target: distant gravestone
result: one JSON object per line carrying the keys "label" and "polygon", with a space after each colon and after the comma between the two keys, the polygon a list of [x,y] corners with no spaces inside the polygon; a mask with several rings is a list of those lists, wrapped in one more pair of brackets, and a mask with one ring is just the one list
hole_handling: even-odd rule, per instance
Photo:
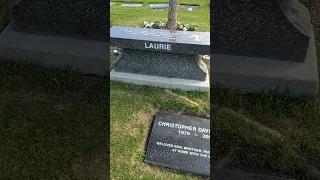
{"label": "distant gravestone", "polygon": [[161,8],[168,8],[169,6],[169,4],[150,4],[149,7],[152,8],[156,9]]}
{"label": "distant gravestone", "polygon": [[128,3],[130,4],[127,3],[123,3],[125,4],[121,4],[121,6],[126,7],[141,7],[142,5],[142,4]]}
{"label": "distant gravestone", "polygon": [[190,5],[186,4],[182,4],[178,7],[188,9],[190,8],[193,9],[198,9],[201,7],[198,5]]}
{"label": "distant gravestone", "polygon": [[158,112],[155,116],[149,136],[144,161],[153,164],[178,170],[189,172],[202,175],[210,175],[210,121],[207,119],[186,116],[172,115]]}
{"label": "distant gravestone", "polygon": [[71,68],[85,74],[105,75],[109,70],[109,52],[105,49],[109,47],[109,31],[108,2],[103,0],[89,1],[53,0],[55,1],[39,0],[12,0],[11,6],[12,20],[0,36],[0,57],[3,59],[12,59],[36,62],[48,67],[61,68]]}
{"label": "distant gravestone", "polygon": [[219,0],[214,0],[211,5],[211,58],[215,60],[211,63],[212,71],[212,83],[228,88],[248,92],[259,92],[263,89],[284,92],[288,90],[297,95],[303,94],[307,95],[311,95],[316,92],[318,85],[318,76],[316,52],[313,32],[308,9],[297,0],[288,1],[268,0],[265,1],[245,0],[241,2],[234,0],[229,1]]}
{"label": "distant gravestone", "polygon": [[175,31],[159,29],[135,28],[129,27],[113,26],[110,31],[111,41],[111,45],[122,48],[122,54],[117,57],[113,71],[111,73],[111,79],[125,82],[129,82],[137,84],[171,88],[177,88],[187,90],[209,91],[208,71],[206,65],[200,58],[200,54],[208,54],[210,45],[210,34],[205,32],[197,32]]}
{"label": "distant gravestone", "polygon": [[[169,8],[169,4],[150,4],[149,7],[154,9],[158,9]],[[184,9],[193,8],[200,8],[200,7],[199,5],[187,4],[182,4],[178,6],[181,8],[186,8]]]}

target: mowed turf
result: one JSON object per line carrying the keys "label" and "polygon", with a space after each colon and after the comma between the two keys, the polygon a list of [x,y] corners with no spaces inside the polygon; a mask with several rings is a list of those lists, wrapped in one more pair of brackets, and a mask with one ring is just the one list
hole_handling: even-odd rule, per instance
{"label": "mowed turf", "polygon": [[[301,179],[315,179],[316,172],[320,167],[320,123],[320,104],[319,93],[315,97],[305,98],[292,98],[286,95],[277,95],[273,93],[265,93],[258,95],[242,95],[223,90],[212,86],[211,98],[213,103],[211,106],[213,137],[213,143],[212,150],[215,167],[230,169],[262,174]],[[145,4],[141,9],[147,16],[142,15],[139,8],[127,8],[119,7],[120,3],[116,4],[110,12],[117,15],[111,21],[111,25],[141,26],[143,21],[161,20],[166,23],[167,13],[167,8],[161,11],[151,9],[147,6],[151,3],[167,3],[167,1],[140,1]],[[208,31],[206,27],[202,27],[206,18],[210,21],[209,17],[205,16],[205,12],[198,12],[194,9],[192,13],[187,12],[183,9],[179,9],[179,13],[178,18],[180,22],[198,25],[200,31]],[[246,124],[244,119],[229,114],[224,112],[223,108],[233,109],[237,113],[246,117],[253,121],[261,123],[264,126],[277,131],[282,135],[283,139],[276,138],[268,133],[262,133]],[[198,4],[203,3],[204,6],[209,3],[203,1]],[[318,54],[320,45],[317,39]],[[197,4],[190,1],[189,4]],[[138,2],[134,0],[130,2]]]}
{"label": "mowed turf", "polygon": [[[90,77],[81,75],[75,72],[42,68],[37,65],[17,63],[16,62],[0,59],[0,179],[104,179],[108,176],[109,149],[108,142],[109,134],[107,126],[109,94],[109,83],[107,78]],[[6,27],[10,20],[10,0],[0,0],[0,32]]]}
{"label": "mowed turf", "polygon": [[183,180],[188,179],[209,179],[205,177],[200,177],[190,174],[179,172],[173,170],[150,165],[143,162],[145,144],[147,140],[147,134],[153,117],[157,111],[167,112],[174,114],[182,114],[207,118],[210,110],[209,103],[209,93],[203,93],[195,92],[189,93],[182,91],[173,91],[176,93],[186,97],[200,104],[200,106],[196,106],[182,99],[169,94],[164,89],[144,86],[137,86],[123,83],[111,82],[110,89],[110,149],[111,167],[110,171],[111,175],[111,179],[168,179],[179,179]]}
{"label": "mowed turf", "polygon": [[[216,88],[212,88],[211,93],[212,105],[211,103],[212,115],[212,146],[214,167],[245,171],[249,172],[266,174],[299,179],[315,179],[319,179],[320,161],[320,94],[318,93],[313,97],[307,97],[293,98],[286,95],[276,95],[272,93],[263,93],[259,95],[243,95],[235,94],[230,91],[223,90]],[[309,8],[316,36],[316,43],[319,63],[320,55],[319,18],[315,15],[320,13],[320,4],[315,0],[307,1],[302,1]],[[224,108],[232,109],[237,113],[280,133],[283,138],[277,138],[270,133],[263,132],[251,127],[245,122],[246,120],[227,113]]]}
{"label": "mowed turf", "polygon": [[[167,93],[165,89],[114,82],[111,82],[110,89],[110,137],[111,179],[179,179],[183,180],[188,179],[208,179],[208,177],[201,177],[191,174],[175,171],[174,170],[151,165],[143,162],[147,135],[152,118],[157,111],[167,112],[174,114],[181,114],[200,117],[207,118],[210,111],[210,97],[209,93],[187,92],[177,90],[173,91],[178,94],[186,97],[200,104],[200,106],[196,106],[182,99]],[[121,7],[119,1],[112,1],[117,3],[111,6],[110,17],[111,26],[130,26],[141,27],[144,21],[149,21],[160,20],[165,23],[167,21],[168,9],[156,10],[147,7],[151,3],[168,3],[168,1],[159,0],[161,1],[142,1],[144,7],[134,8]],[[178,20],[182,23],[193,25],[197,25],[199,31],[209,31],[210,27],[209,6],[209,1],[184,1],[190,4],[201,4],[201,9],[195,9],[191,12],[187,12],[186,9],[179,8],[178,16]],[[111,51],[111,68],[112,70],[115,56]],[[138,1],[124,1],[127,2],[132,2],[136,3]]]}
{"label": "mowed turf", "polygon": [[108,158],[109,148],[108,144],[109,134],[108,128],[109,92],[108,88],[109,84],[107,78],[83,76],[75,72],[51,69],[45,69],[37,65],[17,63],[9,61],[0,60],[0,175],[0,179],[93,179],[98,177],[103,178],[108,177]]}
{"label": "mowed turf", "polygon": [[9,0],[0,0],[0,32],[2,32],[5,27],[6,27],[10,20],[10,10],[9,6],[10,2]]}
{"label": "mowed turf", "polygon": [[[168,9],[153,9],[149,7],[149,4],[154,3],[167,3],[170,1],[161,0],[159,1],[143,1],[140,3],[144,3],[142,7],[123,7],[119,6],[124,2],[112,1],[116,3],[110,7],[110,26],[128,26],[141,27],[144,21],[150,22],[156,20],[160,20],[166,24],[168,13]],[[197,31],[207,32],[210,31],[210,22],[209,7],[210,1],[208,0],[198,1],[187,0],[185,1],[180,1],[180,4],[184,3],[189,4],[199,4],[201,8],[197,9],[195,8],[190,12],[183,8],[179,8],[178,15],[178,20],[179,22],[191,25],[196,25],[198,29]],[[136,1],[125,1],[126,3],[131,2],[138,2]]]}
{"label": "mowed turf", "polygon": [[[109,116],[109,84],[108,77],[94,77],[84,76],[78,73],[67,70],[60,70],[43,68],[37,65],[17,63],[16,62],[0,59],[0,179],[77,179],[83,180],[92,179],[105,179],[109,176],[108,172],[109,164],[109,149],[108,142],[109,138],[108,123],[107,119]],[[10,0],[0,0],[0,32],[6,27],[10,20]]]}
{"label": "mowed turf", "polygon": [[[271,175],[300,179],[316,179],[316,174],[319,174],[320,166],[320,96],[319,92],[315,97],[310,97],[292,98],[285,94],[279,95],[267,92],[259,95],[245,95],[235,94],[230,91],[228,91],[212,87],[211,93],[212,105],[211,103],[212,115],[212,148],[214,167]],[[279,132],[283,138],[277,138],[270,133],[264,132],[252,127],[246,123],[247,119],[260,123],[264,126]],[[234,110],[238,115],[234,115],[226,112],[224,108],[228,108]],[[317,40],[318,61],[320,57],[320,41]],[[247,118],[239,117],[238,114]]]}

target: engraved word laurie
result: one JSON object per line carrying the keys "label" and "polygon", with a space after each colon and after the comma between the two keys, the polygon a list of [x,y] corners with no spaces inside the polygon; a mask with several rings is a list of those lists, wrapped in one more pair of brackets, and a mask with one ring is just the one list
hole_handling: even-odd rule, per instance
{"label": "engraved word laurie", "polygon": [[148,49],[156,49],[165,50],[169,50],[170,52],[171,48],[171,44],[167,44],[155,43],[143,43],[145,44],[145,48]]}

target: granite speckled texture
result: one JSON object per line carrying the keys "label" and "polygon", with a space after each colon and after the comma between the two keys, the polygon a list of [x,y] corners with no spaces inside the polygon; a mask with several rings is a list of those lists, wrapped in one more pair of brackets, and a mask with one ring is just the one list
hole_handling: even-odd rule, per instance
{"label": "granite speckled texture", "polygon": [[310,37],[311,28],[311,23],[308,9],[297,0],[267,0],[263,1],[251,0],[215,0],[211,2],[211,54],[221,54],[261,58],[300,62],[304,62],[308,48]]}
{"label": "granite speckled texture", "polygon": [[[285,93],[288,89],[291,96],[314,96],[318,91],[319,83],[318,68],[318,64],[314,34],[315,33],[311,32],[308,51],[304,63],[285,61],[274,60],[259,58],[229,55],[213,54],[210,57],[215,60],[211,62],[210,72],[212,85],[219,85],[220,88],[227,88],[233,90],[234,92],[247,93],[261,93],[261,89],[265,92],[270,90],[280,94]],[[309,28],[312,28],[311,24]]]}
{"label": "granite speckled texture", "polygon": [[118,72],[129,73],[144,75],[182,79],[201,81],[206,81],[208,73],[207,65],[200,59],[199,54],[210,54],[210,32],[192,32],[158,29],[136,28],[129,27],[113,26],[110,30],[110,42],[111,46],[121,47],[123,50],[122,54],[118,56],[113,69]]}
{"label": "granite speckled texture", "polygon": [[210,120],[196,117],[173,115],[158,112],[155,117],[148,141],[144,161],[150,163],[183,171],[204,175],[210,175],[210,125]]}
{"label": "granite speckled texture", "polygon": [[166,77],[172,78],[187,79],[197,80],[201,81],[205,81],[207,76],[208,71],[206,65],[199,57],[199,55],[191,54],[181,54],[164,52],[152,51],[147,51],[132,49],[123,49],[122,54],[118,56],[114,69],[119,72],[133,73],[146,75]]}
{"label": "granite speckled texture", "polygon": [[108,26],[109,22],[108,11],[108,2],[104,0],[33,0],[12,0],[11,4],[12,16],[14,27],[16,30],[54,35],[76,37],[109,42],[109,30]]}

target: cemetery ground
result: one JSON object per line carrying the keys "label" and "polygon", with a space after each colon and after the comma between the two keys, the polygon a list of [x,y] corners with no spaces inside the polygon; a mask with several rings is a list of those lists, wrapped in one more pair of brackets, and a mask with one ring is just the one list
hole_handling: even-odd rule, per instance
{"label": "cemetery ground", "polygon": [[[320,92],[314,97],[307,97],[293,98],[286,95],[277,95],[270,93],[263,93],[259,95],[240,95],[211,86],[211,96],[212,102],[211,106],[212,132],[212,156],[214,164],[213,168],[221,168],[286,177],[300,179],[316,179],[316,175],[319,180],[320,161]],[[320,13],[320,2],[312,0],[303,0],[302,2],[309,8],[316,37],[316,41],[318,57],[318,62],[320,59],[320,18],[318,17]]]}
{"label": "cemetery ground", "polygon": [[0,0],[0,32],[2,32],[10,21],[10,12],[9,5],[10,1],[2,0]]}
{"label": "cemetery ground", "polygon": [[137,86],[119,83],[111,82],[111,93],[110,91],[111,108],[110,117],[111,123],[110,127],[111,131],[110,138],[111,150],[111,178],[118,179],[193,179],[197,179],[197,177],[186,174],[176,173],[172,170],[161,168],[144,163],[143,162],[144,149],[149,128],[153,117],[157,111],[167,112],[174,114],[185,114],[207,118],[209,118],[205,115],[209,113],[209,96],[205,93],[196,93],[174,92],[186,96],[201,105],[199,106],[193,105],[186,101],[168,93],[163,89],[141,86]]}
{"label": "cemetery ground", "polygon": [[[219,89],[211,86],[211,123],[213,131],[212,138],[214,168],[220,168],[300,179],[314,179],[320,168],[320,147],[319,143],[320,133],[320,93],[313,97],[292,98],[286,95],[279,95],[268,93],[257,95],[241,95]],[[123,135],[118,138],[113,134],[120,134],[121,128],[118,124],[126,124],[121,121],[120,115],[124,115],[125,111],[111,111],[111,119],[119,120],[111,126],[111,137],[115,137],[110,144],[120,144],[111,150],[111,163],[115,165],[111,170],[111,174],[130,174],[134,176],[135,172],[144,177],[151,177],[151,174],[161,176],[161,168],[158,173],[142,163],[143,149],[143,143],[146,137],[145,133],[155,109],[163,108],[161,101],[163,101],[157,93],[166,95],[164,90],[142,87],[122,85],[115,83],[111,83],[111,107],[116,108],[115,103],[120,107],[120,103],[112,102],[113,97],[127,96],[123,101],[131,101],[135,103],[132,107],[142,106],[136,111],[132,111],[124,118],[126,122],[132,122],[122,128]],[[166,22],[166,11],[153,10],[146,6],[141,8],[146,16],[136,8],[125,8],[115,5],[111,10],[111,25],[141,26],[143,21],[161,20]],[[316,36],[317,36],[318,60],[320,59],[319,20],[316,18],[320,8],[317,1],[304,1],[310,10]],[[184,10],[180,8],[178,17],[180,22],[199,25],[199,31],[205,31],[205,23],[202,29],[201,18],[196,20]],[[136,140],[130,145],[121,142],[129,142],[130,138]],[[139,99],[149,99],[150,103],[146,103]],[[182,95],[191,98],[189,93],[182,93]],[[149,91],[148,97],[140,94]],[[138,94],[139,98],[129,98]],[[172,113],[179,112],[179,108]],[[113,132],[112,127],[117,124],[115,128]],[[126,103],[121,106],[130,106]],[[130,133],[137,135],[131,137]],[[132,132],[127,133],[128,129]],[[121,156],[122,152],[126,155]],[[181,107],[177,105],[172,107]],[[117,154],[115,157],[113,152]]]}
{"label": "cemetery ground", "polygon": [[[154,4],[159,3],[168,3],[168,0],[149,0],[141,1],[142,7],[121,7],[120,5],[123,3],[138,3],[134,0],[129,0],[121,1],[115,0],[114,2],[115,4],[110,7],[110,22],[111,26],[120,26],[141,27],[144,21],[150,22],[156,20],[160,20],[165,23],[167,20],[168,9],[153,9],[149,7],[149,4],[154,3]],[[200,5],[200,9],[195,9],[191,12],[185,11],[187,10],[183,8],[179,8],[178,13],[178,18],[181,23],[192,25],[197,25],[199,31],[210,31],[209,26],[210,25],[209,6],[210,0],[180,0],[180,4],[196,4]]]}
{"label": "cemetery ground", "polygon": [[[164,168],[160,168],[143,162],[143,158],[144,154],[148,131],[153,117],[157,111],[166,112],[173,114],[181,114],[206,118],[208,118],[210,109],[209,104],[209,93],[188,92],[177,90],[169,90],[159,88],[144,86],[138,86],[130,84],[120,83],[111,81],[110,88],[110,138],[111,178],[118,179],[196,179],[200,178],[190,174],[185,174]],[[111,58],[113,63],[116,56],[115,57],[114,53]],[[185,97],[198,104],[195,104],[182,97]]]}
{"label": "cemetery ground", "polygon": [[[173,114],[177,114],[202,117],[203,118],[209,118],[210,107],[209,106],[210,102],[209,93],[192,92],[188,92],[177,90],[166,90],[166,89],[115,82],[111,81],[110,88],[110,149],[111,167],[110,171],[112,179],[200,179],[206,179],[206,177],[201,177],[164,168],[148,164],[143,162],[146,142],[152,119],[157,111],[166,112]],[[124,2],[111,1],[117,3],[111,6],[110,17],[111,26],[118,26],[141,27],[144,21],[150,22],[156,20],[160,20],[165,23],[167,19],[167,15],[168,9],[153,9],[149,7],[149,3],[169,3],[166,0],[156,1],[145,1],[142,7],[133,8],[123,7],[119,6]],[[210,20],[209,17],[209,1],[189,1],[181,1],[179,3],[200,4],[201,9],[195,9],[191,12],[187,12],[186,9],[179,8],[179,12],[178,17],[180,22],[192,25],[197,25],[199,31],[209,31]],[[111,71],[116,56],[111,48]],[[196,103],[193,103],[184,98],[185,97]],[[127,3],[137,1],[124,1]]]}
{"label": "cemetery ground", "polygon": [[[211,105],[212,131],[213,142],[212,146],[214,167],[271,175],[301,179],[315,179],[316,174],[319,179],[320,162],[320,92],[314,97],[307,97],[293,98],[285,94],[281,95],[276,95],[273,93],[266,92],[259,95],[243,95],[237,94],[217,88],[211,87],[211,99],[213,100]],[[318,61],[320,58],[320,40],[317,38],[317,45]]]}
{"label": "cemetery ground", "polygon": [[[107,126],[109,93],[108,89],[109,85],[108,77],[94,77],[81,75],[78,73],[67,70],[50,69],[41,67],[37,65],[17,63],[8,60],[0,59],[0,179],[102,179],[106,179],[108,170],[109,147],[106,145],[109,138]],[[0,33],[5,28],[10,21],[10,1],[4,0],[0,0]]]}
{"label": "cemetery ground", "polygon": [[43,68],[37,65],[18,63],[1,59],[0,64],[0,161],[0,179],[105,179],[108,175],[108,161],[109,149],[107,142],[109,138],[107,125],[108,111],[109,92],[108,88],[109,84],[108,78],[85,76],[72,71]]}
{"label": "cemetery ground", "polygon": [[[108,137],[103,124],[107,116],[108,84],[105,79],[83,76],[73,72],[41,68],[35,65],[29,65],[0,60],[0,179],[32,179],[36,177],[62,179],[93,179],[91,175],[104,176],[107,171],[106,163],[108,147],[103,143]],[[320,169],[320,148],[319,144],[320,136],[320,94],[310,98],[291,98],[285,95],[240,95],[213,88],[211,95],[211,114],[213,133],[213,155],[215,167],[304,179],[311,178],[314,169]],[[110,94],[111,112],[111,144],[116,146],[111,147],[112,164],[111,175],[117,178],[144,179],[197,179],[197,177],[186,174],[171,173],[167,170],[142,163],[146,134],[152,117],[157,109],[173,113],[179,113],[204,117],[209,110],[209,94],[203,93],[188,93],[181,91],[174,91],[174,93],[184,96],[199,104],[195,105],[162,89],[111,82]],[[149,9],[142,7],[142,12],[135,9],[121,9],[117,5],[111,8],[111,13],[118,15],[110,20],[113,25],[139,26],[145,21],[157,19],[166,20],[166,10],[162,11]],[[179,20],[184,23],[197,24],[200,32],[209,29],[206,24],[202,22],[207,16],[208,12],[203,12],[203,18],[189,16],[190,12],[180,9],[179,14]],[[7,1],[0,0],[0,32],[9,21]],[[260,122],[268,130],[251,122]],[[317,47],[320,55],[320,43],[318,34]]]}

